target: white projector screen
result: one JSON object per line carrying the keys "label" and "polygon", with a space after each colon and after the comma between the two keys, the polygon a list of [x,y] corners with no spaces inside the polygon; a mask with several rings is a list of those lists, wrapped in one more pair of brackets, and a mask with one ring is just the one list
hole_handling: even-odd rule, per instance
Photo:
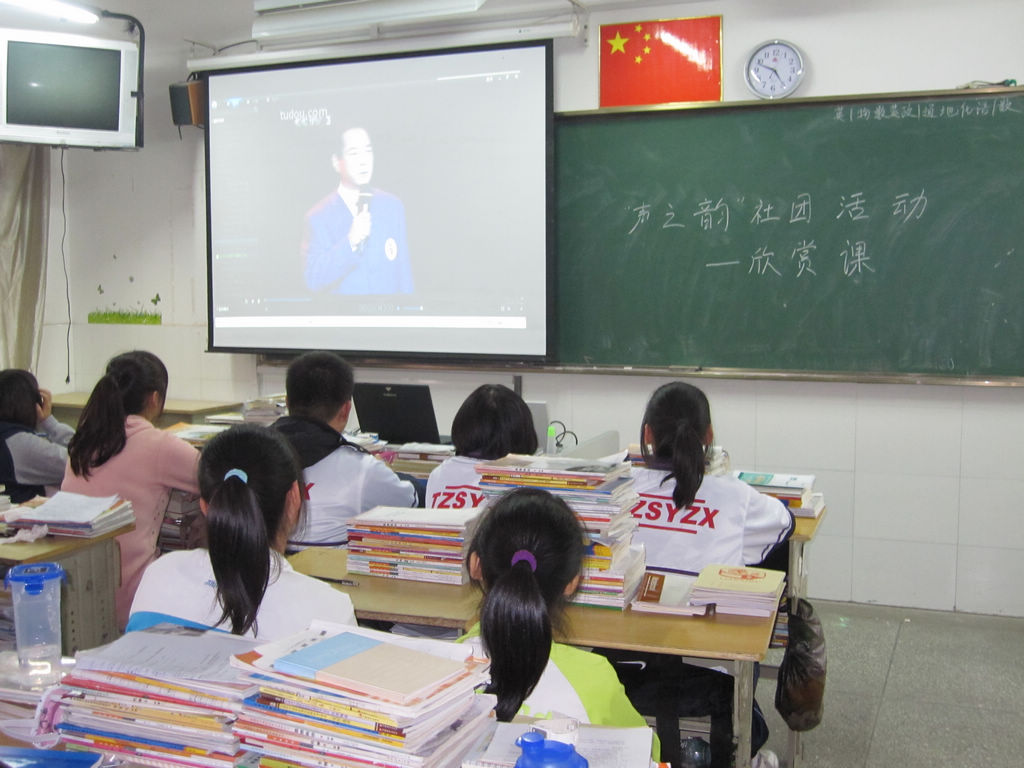
{"label": "white projector screen", "polygon": [[210,349],[224,351],[292,351],[322,348],[369,355],[544,360],[548,354],[551,297],[552,113],[550,42],[205,74],[208,81],[207,176]]}

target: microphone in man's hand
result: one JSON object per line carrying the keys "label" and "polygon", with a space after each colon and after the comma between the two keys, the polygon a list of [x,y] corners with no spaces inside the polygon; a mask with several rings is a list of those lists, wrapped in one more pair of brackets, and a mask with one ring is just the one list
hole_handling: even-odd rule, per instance
{"label": "microphone in man's hand", "polygon": [[[356,206],[358,215],[365,214],[369,215],[369,207],[373,194],[365,187],[360,190]],[[360,241],[357,250],[362,253],[369,234]]]}

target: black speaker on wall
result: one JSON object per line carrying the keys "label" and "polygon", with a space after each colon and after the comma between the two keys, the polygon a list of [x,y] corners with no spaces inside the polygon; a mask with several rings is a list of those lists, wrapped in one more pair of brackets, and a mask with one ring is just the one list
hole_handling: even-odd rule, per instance
{"label": "black speaker on wall", "polygon": [[173,123],[178,126],[187,125],[202,127],[206,125],[206,88],[205,81],[199,80],[192,80],[182,83],[174,83],[169,86],[169,91],[172,119]]}

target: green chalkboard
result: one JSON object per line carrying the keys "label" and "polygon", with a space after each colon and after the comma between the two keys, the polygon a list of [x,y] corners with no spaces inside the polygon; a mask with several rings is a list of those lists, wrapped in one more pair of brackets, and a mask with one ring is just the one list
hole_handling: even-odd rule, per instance
{"label": "green chalkboard", "polygon": [[974,378],[1024,375],[1024,89],[944,93],[607,114],[560,115],[556,121],[558,290],[557,360],[564,364],[887,374],[930,374]]}

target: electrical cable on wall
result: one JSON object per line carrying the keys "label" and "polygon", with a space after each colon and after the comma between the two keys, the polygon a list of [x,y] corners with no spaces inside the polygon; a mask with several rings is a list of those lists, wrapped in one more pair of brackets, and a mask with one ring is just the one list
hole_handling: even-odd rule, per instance
{"label": "electrical cable on wall", "polygon": [[65,247],[67,231],[66,194],[66,177],[64,164],[66,148],[62,146],[60,153],[61,187],[61,205],[62,219],[61,252],[65,281],[65,289],[68,314],[66,337],[66,355],[67,369],[65,383],[69,385],[71,381],[70,372],[70,336],[72,324],[70,289],[69,275]]}

